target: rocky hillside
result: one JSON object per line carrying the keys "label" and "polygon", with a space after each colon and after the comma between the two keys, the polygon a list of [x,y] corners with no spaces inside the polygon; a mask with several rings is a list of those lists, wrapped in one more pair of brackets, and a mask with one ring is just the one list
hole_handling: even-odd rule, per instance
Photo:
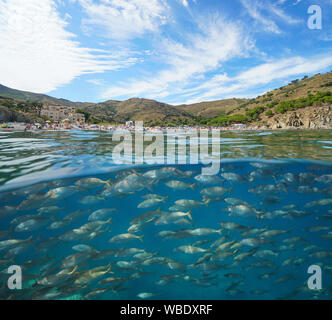
{"label": "rocky hillside", "polygon": [[36,115],[31,113],[27,113],[16,111],[0,105],[0,121],[9,122],[22,122],[31,123],[42,120]]}
{"label": "rocky hillside", "polygon": [[292,112],[288,112],[284,114],[279,114],[272,117],[263,116],[261,121],[254,124],[253,123],[253,127],[259,129],[332,129],[332,106],[323,106],[319,107],[310,107],[302,109]]}
{"label": "rocky hillside", "polygon": [[[301,80],[296,79],[287,85],[276,89],[254,99],[249,100],[221,116],[214,118],[206,123],[213,125],[229,125],[235,122],[247,124],[252,127],[269,128],[332,128],[331,118],[332,94],[332,72],[324,74],[318,74],[310,78],[305,76]],[[291,119],[298,116],[302,119],[298,127],[296,122]]]}

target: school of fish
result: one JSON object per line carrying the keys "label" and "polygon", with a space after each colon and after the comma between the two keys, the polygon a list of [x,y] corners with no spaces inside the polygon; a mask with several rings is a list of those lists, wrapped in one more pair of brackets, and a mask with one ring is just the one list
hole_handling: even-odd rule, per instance
{"label": "school of fish", "polygon": [[[0,299],[118,299],[125,298],[142,299],[175,298],[170,292],[174,286],[189,288],[201,298],[209,298],[209,289],[214,289],[212,298],[247,298],[286,299],[309,298],[327,299],[332,297],[332,175],[331,168],[320,170],[319,166],[313,166],[302,172],[288,172],[285,165],[257,161],[248,163],[249,170],[244,171],[238,163],[223,164],[219,174],[214,176],[203,176],[198,167],[191,171],[179,166],[127,169],[102,177],[85,177],[41,183],[20,189],[0,193]],[[320,264],[325,275],[323,290],[310,291],[306,284],[308,275],[299,271],[313,263]],[[7,288],[8,270],[9,265],[22,265],[23,290],[11,291]],[[283,287],[283,294],[276,296],[271,291],[273,286]],[[297,202],[293,195],[299,195],[301,200]],[[307,221],[304,227],[297,222]]]}

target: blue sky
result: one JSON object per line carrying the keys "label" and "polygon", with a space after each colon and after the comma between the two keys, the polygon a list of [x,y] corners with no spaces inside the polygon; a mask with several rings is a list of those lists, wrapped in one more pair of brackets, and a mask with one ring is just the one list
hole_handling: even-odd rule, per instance
{"label": "blue sky", "polygon": [[[332,70],[332,0],[231,0],[10,0],[0,0],[0,83],[13,88],[43,93],[76,101],[98,102],[111,99],[124,100],[133,97],[149,98],[173,104],[189,103],[235,97],[253,97],[285,84],[294,79]],[[308,9],[312,4],[319,5],[322,11],[322,29],[312,29],[308,28]]]}

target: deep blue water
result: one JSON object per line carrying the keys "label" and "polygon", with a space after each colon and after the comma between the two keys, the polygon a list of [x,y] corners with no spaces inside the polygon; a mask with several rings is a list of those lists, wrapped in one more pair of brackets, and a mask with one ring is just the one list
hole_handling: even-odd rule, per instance
{"label": "deep blue water", "polygon": [[[195,179],[201,172],[203,165],[117,166],[111,162],[108,135],[101,133],[79,133],[3,134],[0,140],[1,168],[0,221],[1,299],[139,299],[139,293],[149,293],[151,299],[332,299],[332,202],[331,177],[332,173],[331,132],[314,132],[256,133],[226,133],[222,153],[221,168],[216,183],[204,184]],[[100,223],[99,227],[91,226],[73,240],[63,239],[89,222],[88,218],[94,211],[115,208],[100,220],[105,221],[112,217],[112,222]],[[23,290],[11,291],[6,287],[8,266],[14,264],[23,267]],[[321,265],[323,275],[322,290],[309,290],[307,285],[309,265]],[[140,217],[140,228],[130,233],[143,238],[117,243],[108,241],[115,236],[127,233],[136,217]],[[148,208],[138,208],[148,194],[158,195],[164,199]],[[170,218],[171,210],[187,213],[190,209],[192,220],[186,215],[182,224],[175,224],[179,219]],[[227,189],[224,194],[203,196],[203,189],[221,187]],[[184,199],[198,200],[195,209],[185,205],[174,207],[176,201]],[[184,182],[188,189],[180,190],[166,186],[169,181]],[[191,245],[202,252],[192,254],[173,249]],[[102,182],[98,186],[82,185],[85,178],[99,178]],[[27,240],[14,245],[1,248],[2,243],[9,239]],[[91,246],[90,250],[80,253],[72,248],[81,244]],[[233,222],[239,225],[235,230],[229,227],[221,227],[220,222]],[[246,202],[243,206],[231,205],[229,198]],[[238,175],[237,181],[229,181],[226,172]],[[265,232],[274,230],[287,231],[278,235],[270,235]],[[66,260],[73,255],[79,259],[68,266]],[[201,228],[207,228],[213,234],[199,235]],[[75,219],[69,220],[70,215],[80,209],[80,215]],[[56,222],[65,224],[58,229],[49,229]],[[118,186],[125,181],[130,181],[125,191]],[[63,188],[64,194],[59,199],[58,188]],[[22,222],[27,224],[28,231],[22,231]],[[249,245],[243,239],[260,242]],[[125,252],[130,248],[139,249],[132,253]],[[89,270],[101,274],[92,276]],[[45,208],[54,208],[48,214]],[[165,224],[159,224],[163,216]],[[168,230],[168,235],[159,233]],[[58,272],[66,272],[61,277]]]}

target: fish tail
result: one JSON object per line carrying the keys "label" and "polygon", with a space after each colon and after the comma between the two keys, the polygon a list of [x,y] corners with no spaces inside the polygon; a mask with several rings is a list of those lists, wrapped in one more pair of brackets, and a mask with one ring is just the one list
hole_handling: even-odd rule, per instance
{"label": "fish tail", "polygon": [[192,210],[191,210],[189,211],[188,211],[186,215],[187,215],[190,220],[192,221],[193,219],[191,215]]}
{"label": "fish tail", "polygon": [[151,184],[147,184],[146,187],[150,192],[153,192],[153,189]]}
{"label": "fish tail", "polygon": [[105,222],[111,224],[112,224],[112,221],[113,217],[112,217]]}
{"label": "fish tail", "polygon": [[69,274],[71,275],[77,272],[78,267],[77,264]]}
{"label": "fish tail", "polygon": [[233,193],[233,187],[234,189],[233,185],[229,190],[230,193]]}
{"label": "fish tail", "polygon": [[209,203],[211,202],[211,199],[207,199],[204,203],[205,206],[209,207]]}
{"label": "fish tail", "polygon": [[192,183],[190,186],[190,190],[191,188],[194,192],[196,185],[196,183]]}
{"label": "fish tail", "polygon": [[114,274],[113,270],[112,272],[111,269],[112,266],[110,262],[109,265],[107,267],[106,273],[109,273]]}
{"label": "fish tail", "polygon": [[142,235],[137,237],[139,238],[138,239],[142,242],[143,242],[143,237],[145,236]]}
{"label": "fish tail", "polygon": [[277,183],[278,185],[278,182],[275,174],[273,174],[272,177],[276,185]]}
{"label": "fish tail", "polygon": [[263,218],[264,212],[262,211],[258,211],[256,214],[257,221],[258,220],[262,220]]}

